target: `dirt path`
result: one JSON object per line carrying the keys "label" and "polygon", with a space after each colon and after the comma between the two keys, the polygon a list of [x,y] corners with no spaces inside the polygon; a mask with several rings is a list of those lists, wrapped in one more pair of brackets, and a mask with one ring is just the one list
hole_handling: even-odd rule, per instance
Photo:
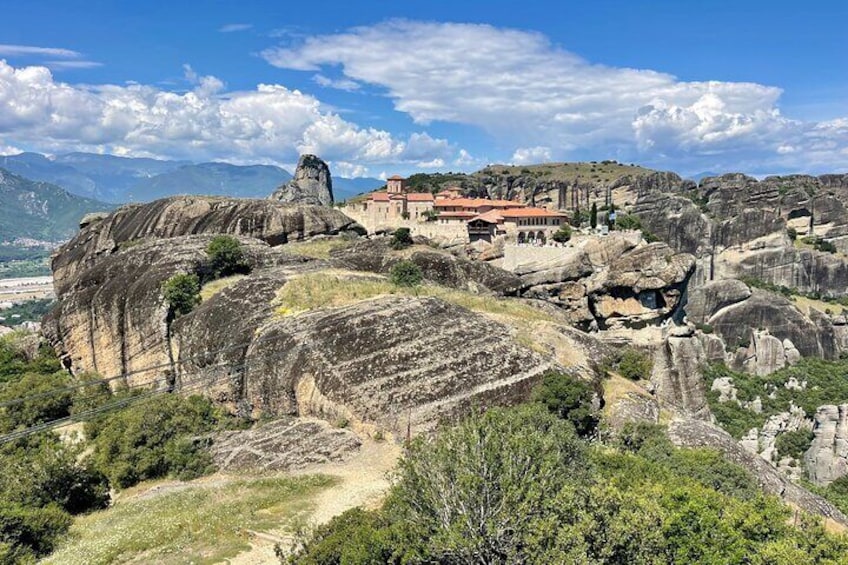
{"label": "dirt path", "polygon": [[[392,441],[375,442],[370,440],[365,440],[358,454],[345,462],[323,464],[311,466],[291,473],[295,475],[324,474],[338,478],[336,485],[324,491],[316,498],[314,510],[308,519],[309,523],[315,525],[323,523],[351,508],[359,506],[374,507],[381,501],[389,485],[388,474],[394,467],[402,451],[401,447]],[[253,532],[250,541],[252,548],[224,562],[230,565],[278,565],[279,561],[274,554],[274,545],[278,543],[284,546],[293,542],[289,532],[273,530],[266,532]]]}

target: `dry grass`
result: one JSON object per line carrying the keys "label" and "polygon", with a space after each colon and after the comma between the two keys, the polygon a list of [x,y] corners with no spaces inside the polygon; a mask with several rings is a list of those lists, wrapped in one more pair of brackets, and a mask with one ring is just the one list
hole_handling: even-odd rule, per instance
{"label": "dry grass", "polygon": [[375,275],[343,271],[321,271],[323,272],[305,274],[289,280],[278,292],[276,300],[277,314],[282,316],[293,315],[312,310],[338,307],[387,295],[400,295],[438,298],[476,312],[527,322],[549,321],[553,318],[544,312],[515,300],[480,294],[475,294],[433,285],[424,285],[412,288],[395,286],[386,279]]}
{"label": "dry grass", "polygon": [[245,275],[234,275],[232,276],[226,277],[214,280],[203,285],[200,293],[202,301],[207,301],[216,294],[243,279],[247,276]]}
{"label": "dry grass", "polygon": [[631,394],[635,394],[641,396],[650,397],[650,394],[643,388],[634,382],[616,373],[610,372],[608,378],[602,382],[605,405],[603,411],[604,416],[609,416],[609,412],[618,400]]}
{"label": "dry grass", "polygon": [[319,493],[335,484],[333,478],[314,475],[294,478],[282,476],[235,480],[228,482],[192,483],[185,488],[146,497],[128,497],[128,492],[111,508],[78,518],[72,527],[69,541],[44,563],[92,565],[129,562],[167,564],[187,563],[202,564],[218,563],[249,548],[246,530],[262,531],[287,525],[292,528],[313,509],[313,502]]}
{"label": "dry grass", "polygon": [[319,239],[310,241],[296,242],[287,244],[281,248],[295,255],[319,259],[329,259],[331,251],[347,247],[353,244],[354,240],[336,239]]}

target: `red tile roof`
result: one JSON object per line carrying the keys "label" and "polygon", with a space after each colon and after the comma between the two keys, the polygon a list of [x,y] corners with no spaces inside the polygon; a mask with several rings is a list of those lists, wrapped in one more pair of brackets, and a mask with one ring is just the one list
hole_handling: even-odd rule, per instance
{"label": "red tile roof", "polygon": [[491,210],[487,212],[479,215],[472,219],[473,222],[479,220],[484,222],[497,224],[503,222],[503,218],[504,219],[499,210]]}
{"label": "red tile roof", "polygon": [[528,207],[526,208],[504,210],[499,213],[505,218],[520,218],[543,217],[561,217],[563,218],[568,217],[564,214],[539,208]]}
{"label": "red tile roof", "polygon": [[390,199],[390,195],[385,192],[375,192],[370,194],[369,199],[373,201],[377,201],[388,202]]}
{"label": "red tile roof", "polygon": [[435,203],[435,207],[451,207],[474,208],[490,207],[495,208],[511,208],[524,207],[522,203],[506,200],[492,200],[480,198],[452,198],[448,199],[438,199]]}
{"label": "red tile roof", "polygon": [[399,175],[394,175],[390,177],[386,180],[405,180],[404,177],[403,177]]}
{"label": "red tile roof", "polygon": [[430,193],[407,193],[407,197],[408,201],[415,202],[430,202],[434,201],[434,196]]}

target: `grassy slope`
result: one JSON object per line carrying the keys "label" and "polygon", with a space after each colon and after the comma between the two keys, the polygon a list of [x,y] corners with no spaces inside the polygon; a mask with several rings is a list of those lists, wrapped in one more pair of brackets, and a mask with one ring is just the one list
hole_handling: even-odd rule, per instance
{"label": "grassy slope", "polygon": [[[247,530],[262,531],[283,524],[295,529],[300,521],[311,509],[314,496],[333,485],[333,479],[321,476],[289,477],[269,477],[245,478],[229,481],[201,479],[157,494],[149,482],[125,492],[111,508],[79,518],[72,527],[69,540],[44,562],[49,564],[92,565],[115,563],[144,563],[169,564],[186,563],[205,564],[218,563],[248,548]],[[149,494],[137,494],[147,490]]]}

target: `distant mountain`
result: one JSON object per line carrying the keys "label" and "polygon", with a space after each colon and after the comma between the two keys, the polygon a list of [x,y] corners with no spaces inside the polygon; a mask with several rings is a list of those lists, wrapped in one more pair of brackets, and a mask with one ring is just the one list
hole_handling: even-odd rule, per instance
{"label": "distant mountain", "polygon": [[184,165],[174,170],[139,180],[127,193],[129,201],[148,201],[177,194],[196,194],[226,196],[249,198],[264,198],[269,196],[275,188],[291,179],[292,175],[282,168],[264,165],[240,166],[218,162]]}
{"label": "distant mountain", "polygon": [[[73,194],[112,203],[147,201],[178,194],[222,195],[249,198],[263,198],[268,196],[279,186],[292,178],[291,173],[277,166],[259,165],[240,166],[221,162],[200,163],[144,158],[133,158],[77,152],[49,157],[36,153],[26,153],[10,156],[0,156],[0,167],[25,178],[59,185]],[[342,200],[384,185],[382,180],[365,178],[351,179],[333,177],[336,199]]]}
{"label": "distant mountain", "polygon": [[53,184],[32,181],[0,168],[0,241],[11,240],[17,238],[28,238],[49,241],[57,241],[69,238],[78,231],[79,221],[86,213],[112,209],[114,205],[74,195]]}
{"label": "distant mountain", "polygon": [[385,185],[385,181],[375,178],[345,178],[333,176],[332,180],[333,184],[334,197],[336,201],[341,201],[366,192],[371,192]]}

